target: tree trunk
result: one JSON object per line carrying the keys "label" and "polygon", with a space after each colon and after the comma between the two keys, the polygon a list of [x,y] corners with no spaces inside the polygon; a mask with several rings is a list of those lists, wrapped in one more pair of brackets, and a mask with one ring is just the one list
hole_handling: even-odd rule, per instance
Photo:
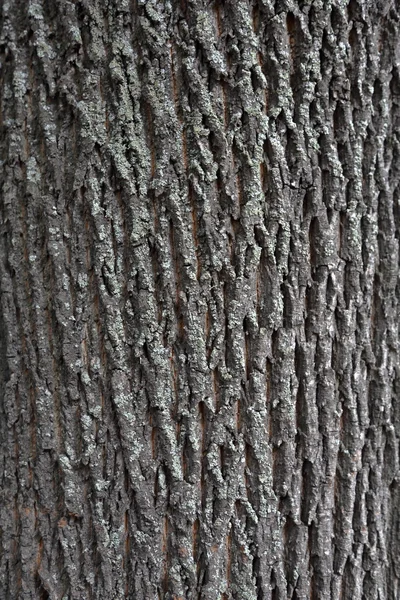
{"label": "tree trunk", "polygon": [[162,0],[1,0],[1,49],[0,426],[0,599],[102,600],[121,599],[143,600],[396,599],[400,598],[400,345],[399,328],[400,142],[400,0]]}

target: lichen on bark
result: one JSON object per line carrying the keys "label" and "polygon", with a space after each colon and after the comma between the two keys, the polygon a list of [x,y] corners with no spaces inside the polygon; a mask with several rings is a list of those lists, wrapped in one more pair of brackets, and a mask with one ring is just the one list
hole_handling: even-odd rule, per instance
{"label": "lichen on bark", "polygon": [[0,597],[68,599],[217,599],[399,598],[399,568],[399,270],[399,4],[397,0],[238,0],[162,0],[4,0],[0,6],[0,432]]}

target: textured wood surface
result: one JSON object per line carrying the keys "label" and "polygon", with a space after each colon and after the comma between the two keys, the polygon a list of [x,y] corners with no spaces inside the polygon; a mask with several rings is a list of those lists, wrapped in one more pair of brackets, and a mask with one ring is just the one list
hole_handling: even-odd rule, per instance
{"label": "textured wood surface", "polygon": [[398,600],[400,596],[400,364],[399,360],[400,106],[400,5],[398,0],[228,0],[220,3],[197,0],[2,0],[0,46],[0,294],[0,599],[103,600],[280,600]]}

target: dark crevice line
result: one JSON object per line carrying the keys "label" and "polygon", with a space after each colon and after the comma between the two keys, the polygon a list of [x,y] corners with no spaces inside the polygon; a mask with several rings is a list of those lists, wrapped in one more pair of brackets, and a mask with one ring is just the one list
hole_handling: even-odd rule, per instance
{"label": "dark crevice line", "polygon": [[168,593],[169,583],[169,559],[169,550],[168,546],[169,542],[168,538],[169,534],[169,528],[168,517],[166,514],[163,519],[161,548],[164,564],[163,563],[162,581],[162,585],[164,593]]}
{"label": "dark crevice line", "polygon": [[182,309],[182,302],[180,297],[180,293],[182,289],[180,265],[178,259],[179,253],[177,244],[175,240],[176,236],[172,219],[169,219],[169,239],[171,255],[171,261],[173,265],[173,271],[175,287],[175,311],[176,317],[178,338],[181,343],[184,339],[184,321]]}
{"label": "dark crevice line", "polygon": [[201,467],[200,480],[200,492],[202,509],[204,510],[205,506],[206,496],[206,482],[205,478],[206,464],[206,426],[205,409],[204,402],[200,401],[198,406],[200,425],[200,434],[201,438],[200,451],[200,463]]}

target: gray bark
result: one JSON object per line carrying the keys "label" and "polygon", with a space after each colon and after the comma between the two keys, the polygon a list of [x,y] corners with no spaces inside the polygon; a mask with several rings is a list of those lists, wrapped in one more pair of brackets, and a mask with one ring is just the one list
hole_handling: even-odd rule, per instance
{"label": "gray bark", "polygon": [[399,0],[230,0],[219,2],[200,0],[1,0],[0,267],[0,599],[105,600],[128,598],[137,600],[398,599],[400,595],[400,364],[399,360],[400,108]]}

